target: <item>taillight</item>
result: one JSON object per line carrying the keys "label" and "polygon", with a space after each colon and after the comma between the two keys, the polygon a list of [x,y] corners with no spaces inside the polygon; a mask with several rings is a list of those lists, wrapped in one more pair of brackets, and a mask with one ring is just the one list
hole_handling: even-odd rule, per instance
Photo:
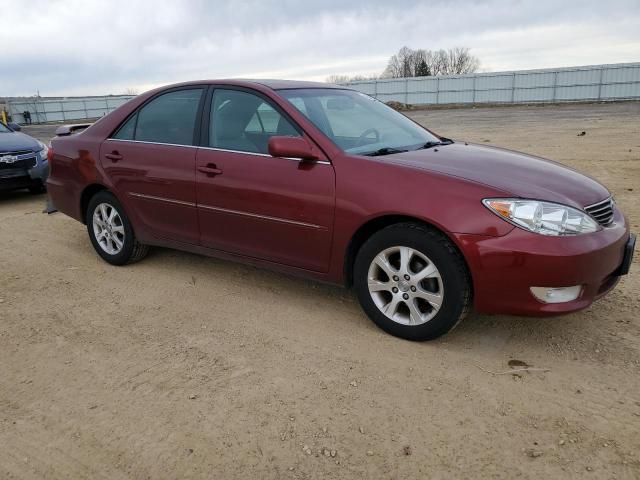
{"label": "taillight", "polygon": [[54,151],[51,145],[52,144],[49,144],[47,154],[47,159],[49,163],[52,161],[54,155]]}

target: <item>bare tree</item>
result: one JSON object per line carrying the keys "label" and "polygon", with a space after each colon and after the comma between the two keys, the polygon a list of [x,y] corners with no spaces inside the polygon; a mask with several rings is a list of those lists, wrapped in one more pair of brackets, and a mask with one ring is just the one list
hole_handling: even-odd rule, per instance
{"label": "bare tree", "polygon": [[370,75],[356,75],[352,77],[351,76],[349,81],[360,81],[375,80],[379,78],[379,75],[374,75],[376,74]]}
{"label": "bare tree", "polygon": [[439,53],[443,56],[443,64],[441,70],[441,75],[451,75],[473,73],[478,70],[480,63],[477,57],[471,55],[468,48],[457,47],[447,50],[446,52],[441,49]]}
{"label": "bare tree", "polygon": [[346,75],[330,75],[325,79],[326,83],[337,84],[341,84],[346,83],[350,81],[350,77]]}
{"label": "bare tree", "polygon": [[382,76],[388,78],[412,77],[438,75],[447,75],[471,73],[476,72],[479,66],[479,61],[476,56],[471,55],[468,48],[457,47],[447,50],[442,50],[434,51],[421,49],[415,50],[405,46],[400,49],[397,54],[393,55],[390,59],[386,68]]}
{"label": "bare tree", "polygon": [[390,58],[386,69],[382,76],[393,78],[410,77],[414,76],[416,62],[417,58],[420,54],[420,51],[415,51],[406,46],[404,46],[395,54]]}
{"label": "bare tree", "polygon": [[378,75],[357,75],[353,76],[343,75],[330,75],[325,79],[325,83],[342,84],[355,81],[359,81],[374,80],[379,78]]}

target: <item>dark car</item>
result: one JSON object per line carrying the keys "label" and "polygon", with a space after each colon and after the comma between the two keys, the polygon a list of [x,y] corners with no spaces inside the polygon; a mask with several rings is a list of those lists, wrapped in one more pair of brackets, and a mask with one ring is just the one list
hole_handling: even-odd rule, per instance
{"label": "dark car", "polygon": [[347,88],[307,82],[257,81],[208,81],[179,84],[142,94],[75,136],[66,128],[52,141],[50,155],[52,171],[47,185],[56,208],[85,224],[96,252],[110,264],[122,265],[143,259],[150,245],[165,246],[215,256],[354,287],[363,309],[378,326],[395,335],[414,340],[434,338],[450,330],[472,306],[479,312],[530,315],[555,315],[583,309],[610,290],[630,266],[635,238],[608,190],[595,180],[549,160],[497,148],[457,142],[435,134],[369,96]]}
{"label": "dark car", "polygon": [[20,127],[15,124],[6,125],[0,121],[0,191],[26,188],[33,193],[39,193],[44,191],[45,183],[48,173],[47,146],[41,142],[19,131]]}

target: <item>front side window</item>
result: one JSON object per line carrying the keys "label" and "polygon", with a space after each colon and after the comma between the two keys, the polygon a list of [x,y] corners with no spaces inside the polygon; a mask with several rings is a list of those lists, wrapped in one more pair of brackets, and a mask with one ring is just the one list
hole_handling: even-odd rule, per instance
{"label": "front side window", "polygon": [[131,140],[182,145],[193,145],[194,132],[198,108],[203,89],[198,88],[174,91],[158,96],[143,107],[123,124],[116,133],[113,138],[125,140]]}
{"label": "front side window", "polygon": [[301,136],[295,127],[269,103],[259,96],[247,92],[234,90],[216,89],[213,96],[210,118],[209,131],[209,147],[246,152],[268,154],[268,139],[275,135],[282,136]]}
{"label": "front side window", "polygon": [[429,142],[438,142],[440,139],[402,115],[379,101],[361,93],[351,90],[329,89],[298,89],[282,90],[278,92],[310,120],[318,128],[345,152],[356,154],[366,154],[384,148],[409,150],[422,147]]}

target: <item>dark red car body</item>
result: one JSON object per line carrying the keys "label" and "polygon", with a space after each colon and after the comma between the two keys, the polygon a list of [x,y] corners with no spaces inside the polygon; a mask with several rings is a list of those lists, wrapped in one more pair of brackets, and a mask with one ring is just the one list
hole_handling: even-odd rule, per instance
{"label": "dark red car body", "polygon": [[[472,279],[474,306],[478,312],[535,315],[559,314],[584,308],[615,285],[630,234],[626,219],[616,207],[612,225],[597,232],[569,237],[546,237],[513,226],[482,206],[483,198],[516,197],[555,202],[581,209],[609,198],[608,190],[591,178],[550,161],[497,148],[457,143],[445,147],[374,157],[345,154],[277,91],[283,88],[330,88],[325,84],[277,81],[233,81],[191,82],[148,92],[130,101],[80,134],[54,138],[48,192],[57,209],[84,223],[88,198],[100,189],[108,189],[121,201],[141,242],[236,260],[333,283],[349,284],[353,260],[358,248],[374,231],[399,220],[412,219],[437,227],[455,244],[464,257]],[[262,94],[286,112],[299,125],[318,160],[304,161],[209,148],[109,139],[131,112],[162,91],[188,85],[245,89]],[[532,297],[529,286],[564,286],[584,285],[582,296],[572,302],[545,304]]]}

